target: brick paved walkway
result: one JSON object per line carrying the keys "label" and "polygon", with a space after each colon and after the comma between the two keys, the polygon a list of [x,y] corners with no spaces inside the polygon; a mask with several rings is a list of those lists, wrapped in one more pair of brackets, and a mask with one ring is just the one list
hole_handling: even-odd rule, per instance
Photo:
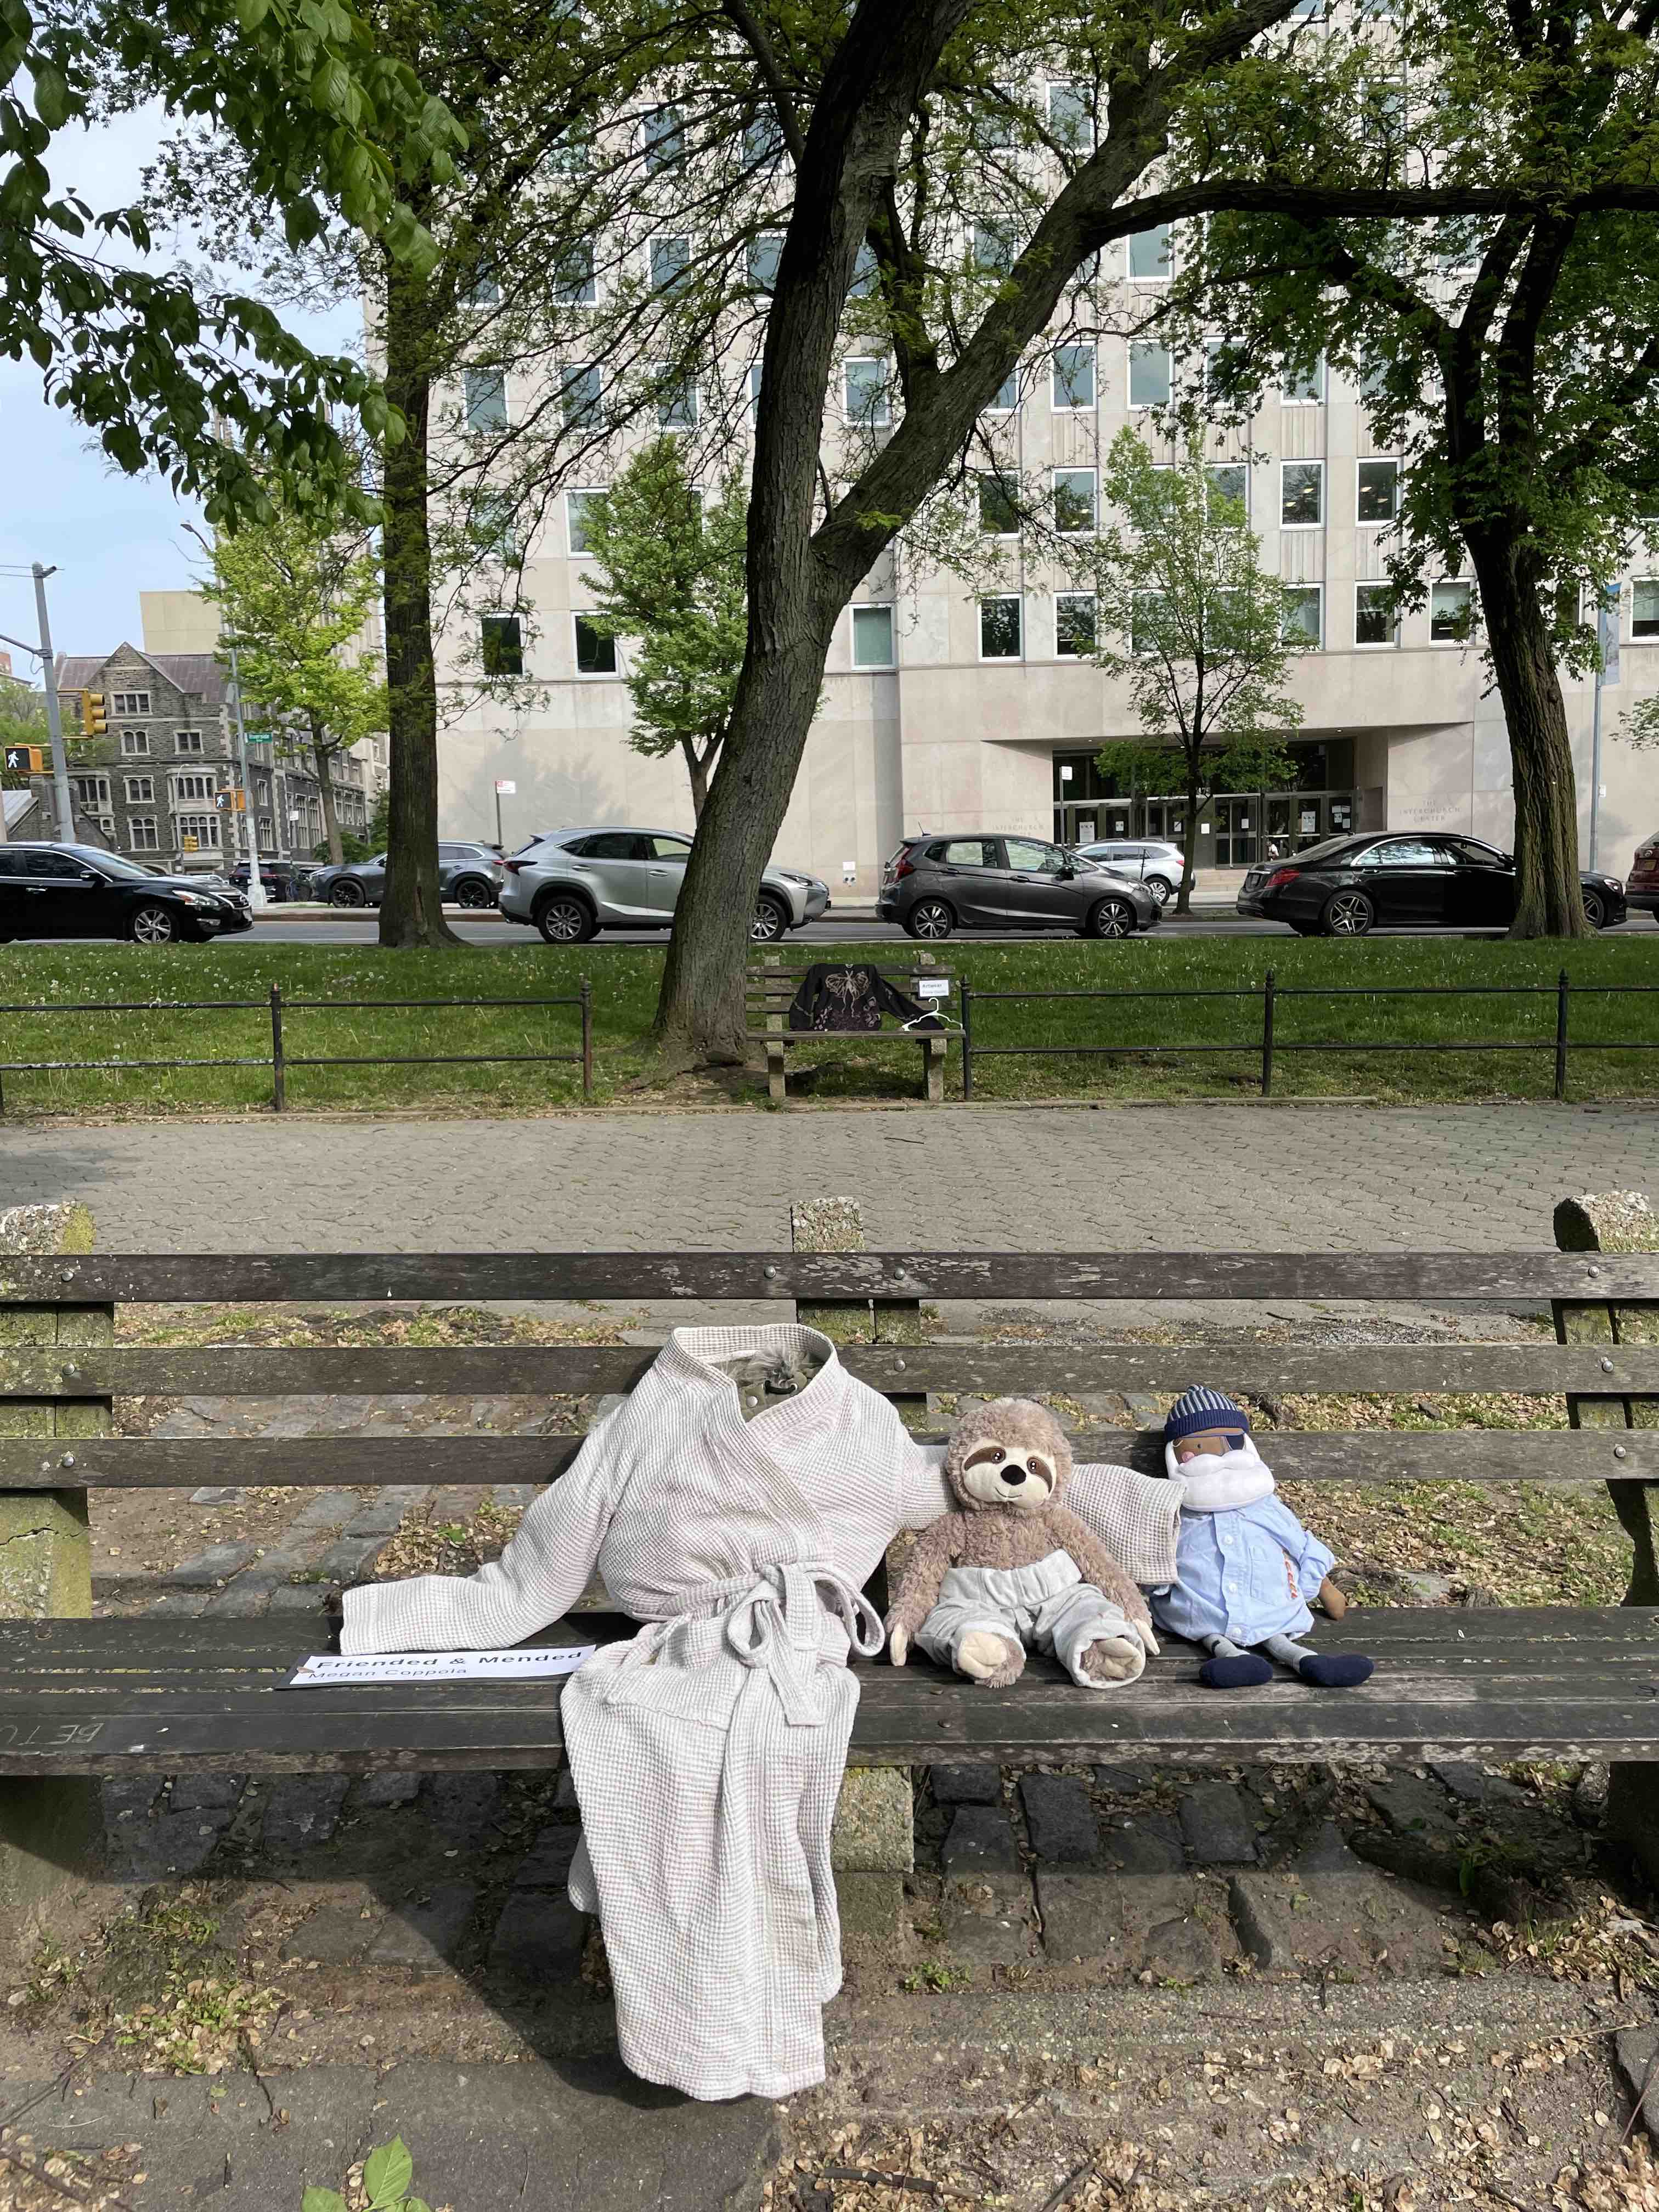
{"label": "brick paved walkway", "polygon": [[628,1115],[495,1121],[160,1124],[9,1133],[0,1142],[0,1206],[73,1196],[92,1205],[103,1249],[741,1248],[787,1242],[791,1198],[841,1192],[860,1197],[873,1246],[1317,1249],[1547,1244],[1553,1203],[1566,1191],[1659,1187],[1659,1115],[1650,1109],[1518,1105],[1411,1109],[1206,1106],[1080,1110],[967,1109],[763,1114]]}

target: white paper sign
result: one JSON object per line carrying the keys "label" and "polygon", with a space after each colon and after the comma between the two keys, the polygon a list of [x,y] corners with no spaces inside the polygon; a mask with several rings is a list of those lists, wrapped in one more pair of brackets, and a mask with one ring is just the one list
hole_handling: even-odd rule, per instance
{"label": "white paper sign", "polygon": [[595,1653],[596,1644],[519,1650],[387,1654],[313,1655],[303,1662],[283,1687],[293,1688],[471,1680],[537,1680],[572,1673]]}
{"label": "white paper sign", "polygon": [[916,994],[921,1000],[940,1000],[948,997],[950,987],[949,979],[938,977],[921,977],[916,979]]}
{"label": "white paper sign", "polygon": [[497,779],[495,783],[495,788],[497,795],[516,795],[516,781]]}

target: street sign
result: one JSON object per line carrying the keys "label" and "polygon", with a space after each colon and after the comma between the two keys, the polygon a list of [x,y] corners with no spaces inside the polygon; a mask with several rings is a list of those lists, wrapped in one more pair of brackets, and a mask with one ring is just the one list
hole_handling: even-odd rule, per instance
{"label": "street sign", "polygon": [[495,780],[495,789],[498,796],[516,795],[516,781],[509,780]]}

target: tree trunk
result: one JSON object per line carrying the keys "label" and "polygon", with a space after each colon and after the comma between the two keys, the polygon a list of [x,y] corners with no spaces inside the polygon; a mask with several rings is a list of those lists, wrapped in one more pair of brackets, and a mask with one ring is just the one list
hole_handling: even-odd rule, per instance
{"label": "tree trunk", "polygon": [[791,605],[781,590],[775,593],[774,611],[788,616],[787,631],[775,621],[763,649],[757,652],[754,630],[715,775],[700,816],[698,837],[678,907],[664,974],[655,1035],[667,1060],[741,1066],[746,1055],[744,975],[756,887],[783,821],[817,707],[830,639],[804,592]]}
{"label": "tree trunk", "polygon": [[463,943],[443,919],[439,886],[437,842],[437,714],[432,622],[432,562],[428,517],[428,444],[431,388],[427,284],[406,266],[386,256],[386,391],[408,424],[403,441],[386,450],[384,479],[384,604],[389,701],[390,776],[386,879],[378,927],[382,946],[457,948]]}
{"label": "tree trunk", "polygon": [[1201,779],[1198,750],[1193,749],[1188,751],[1186,762],[1185,822],[1186,826],[1182,878],[1177,896],[1176,914],[1183,918],[1189,915],[1192,892],[1195,878],[1195,855],[1198,831]]}
{"label": "tree trunk", "polygon": [[1518,573],[1513,538],[1466,530],[1496,679],[1504,707],[1510,747],[1515,808],[1516,911],[1510,933],[1514,938],[1581,937],[1594,934],[1584,915],[1579,866],[1576,776],[1564,702],[1545,618],[1534,584]]}
{"label": "tree trunk", "polygon": [[695,823],[701,824],[708,799],[708,762],[713,756],[713,747],[708,755],[700,756],[694,738],[681,738],[680,742],[689,775]]}
{"label": "tree trunk", "polygon": [[330,863],[337,867],[342,864],[343,855],[331,778],[331,760],[333,749],[327,745],[325,732],[319,722],[313,718],[310,724],[313,763],[319,784],[324,824]]}

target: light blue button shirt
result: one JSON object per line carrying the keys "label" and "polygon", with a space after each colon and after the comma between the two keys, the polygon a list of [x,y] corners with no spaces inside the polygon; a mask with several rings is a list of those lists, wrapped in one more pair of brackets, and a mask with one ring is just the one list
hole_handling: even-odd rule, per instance
{"label": "light blue button shirt", "polygon": [[[1301,1634],[1313,1625],[1307,1602],[1334,1563],[1334,1554],[1307,1530],[1274,1494],[1250,1504],[1218,1513],[1182,1511],[1177,1534],[1176,1583],[1149,1600],[1157,1627],[1194,1642],[1208,1635],[1224,1635],[1245,1648],[1259,1644],[1273,1634]],[[1293,1595],[1285,1567],[1288,1559],[1297,1588]]]}

